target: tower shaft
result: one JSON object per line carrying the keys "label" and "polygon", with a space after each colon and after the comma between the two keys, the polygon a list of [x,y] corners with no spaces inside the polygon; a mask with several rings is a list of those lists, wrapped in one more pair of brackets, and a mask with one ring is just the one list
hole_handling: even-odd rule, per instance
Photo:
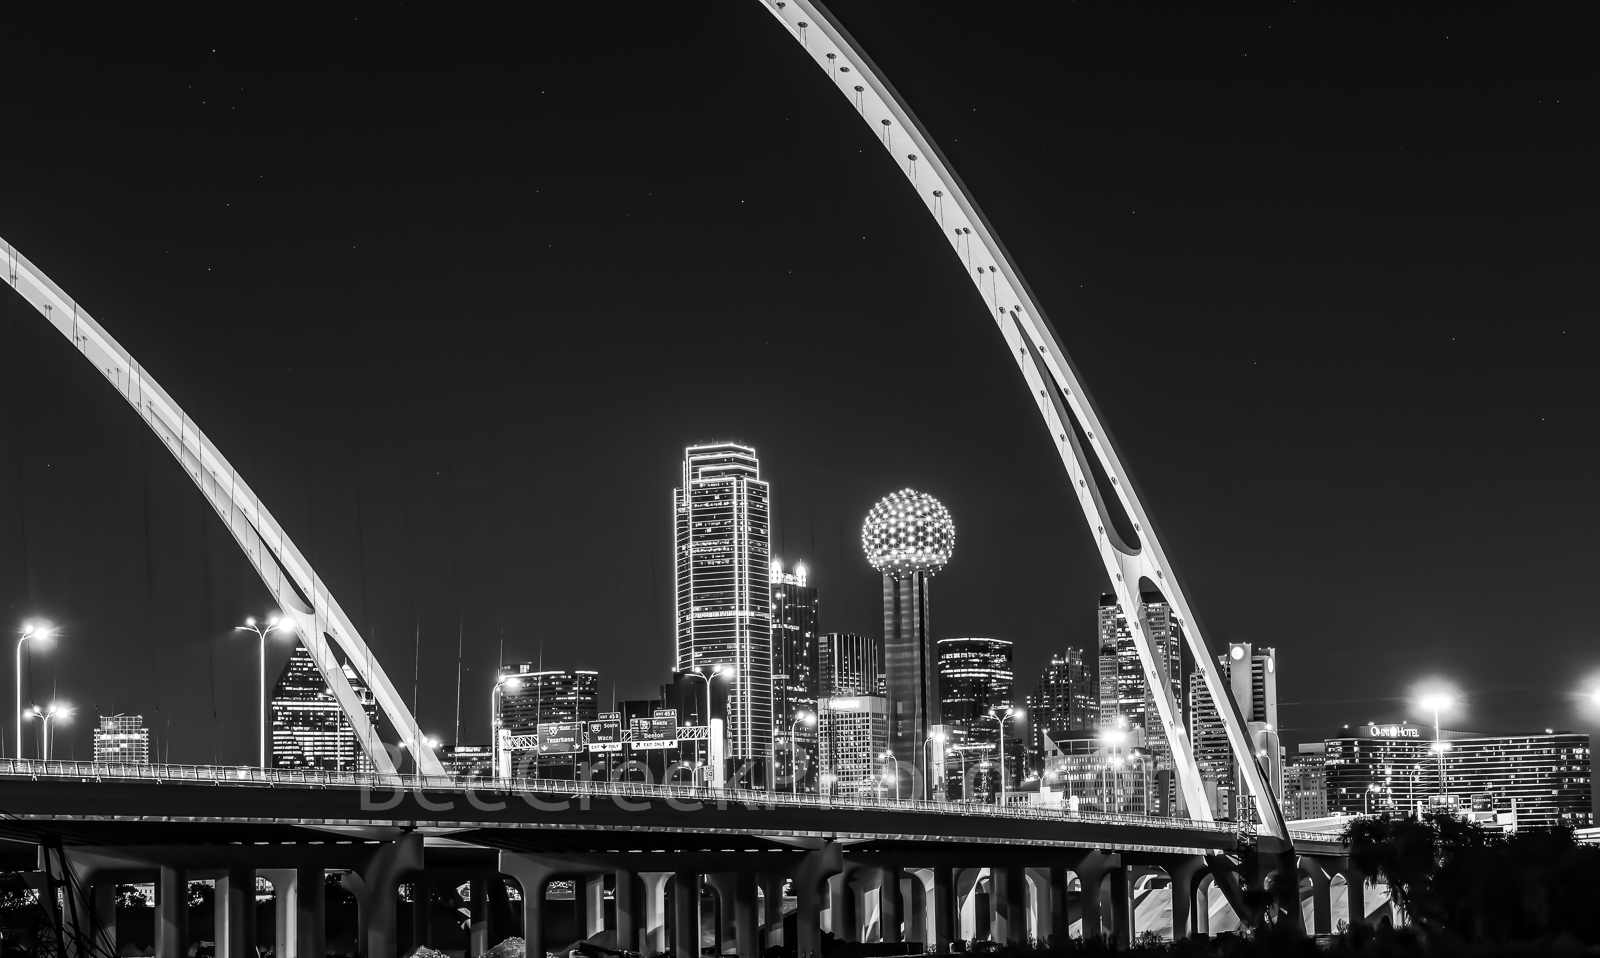
{"label": "tower shaft", "polygon": [[941,723],[941,702],[938,683],[937,652],[929,625],[929,573],[917,571],[900,578],[884,575],[884,654],[890,749],[900,766],[890,765],[904,782],[915,782],[911,790],[918,799],[927,795],[922,753],[924,744],[933,727]]}

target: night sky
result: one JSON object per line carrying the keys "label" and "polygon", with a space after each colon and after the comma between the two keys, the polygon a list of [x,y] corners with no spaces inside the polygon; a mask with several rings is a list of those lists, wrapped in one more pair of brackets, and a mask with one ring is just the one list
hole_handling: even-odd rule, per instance
{"label": "night sky", "polygon": [[[651,695],[672,661],[671,496],[685,444],[728,437],[755,445],[773,492],[776,554],[812,566],[825,630],[881,631],[879,585],[859,549],[859,523],[878,497],[907,485],[939,497],[958,525],[954,558],[932,588],[935,634],[1014,639],[1020,686],[1066,645],[1092,648],[1104,573],[1026,385],[949,246],[866,125],[756,1],[705,4],[343,7],[322,17],[268,6],[73,9],[41,22],[7,10],[0,233],[86,306],[198,420],[309,555],[433,735],[455,737],[459,659],[461,741],[487,741],[489,687],[498,660],[600,670],[606,698]],[[1104,5],[840,4],[835,11],[908,101],[988,214],[1084,374],[1213,638],[1277,646],[1286,740],[1312,739],[1345,722],[1428,718],[1407,697],[1425,679],[1448,679],[1465,698],[1446,726],[1483,731],[1597,727],[1579,695],[1600,677],[1597,595],[1597,140],[1592,9],[1576,6],[1416,10],[1305,3],[1232,9]],[[60,623],[63,639],[31,658],[29,700],[76,705],[55,751],[87,758],[95,713],[143,712],[170,762],[254,761],[255,642],[231,627],[271,608],[254,572],[192,484],[118,395],[20,297],[0,294],[0,619],[8,633],[33,615]],[[10,648],[0,645],[0,702],[10,703]]]}

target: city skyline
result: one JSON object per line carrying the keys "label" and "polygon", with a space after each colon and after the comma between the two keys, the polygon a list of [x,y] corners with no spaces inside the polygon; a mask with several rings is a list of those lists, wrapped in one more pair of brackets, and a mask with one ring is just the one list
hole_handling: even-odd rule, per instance
{"label": "city skyline", "polygon": [[[464,646],[463,689],[487,689],[501,660],[611,670],[620,696],[649,695],[663,662],[666,536],[658,517],[677,449],[700,436],[730,436],[761,449],[774,485],[774,553],[806,562],[821,593],[823,629],[873,634],[880,597],[849,546],[859,515],[887,488],[925,487],[963,520],[963,569],[940,580],[936,633],[1011,638],[1025,677],[1079,637],[1076,598],[1104,587],[1077,519],[1060,506],[1061,478],[993,334],[967,316],[971,292],[943,279],[949,253],[899,219],[871,168],[844,146],[815,158],[821,222],[796,223],[784,188],[760,175],[672,167],[686,191],[605,193],[616,167],[537,166],[516,209],[538,208],[549,235],[520,244],[512,282],[484,281],[510,332],[503,348],[440,326],[460,303],[423,287],[389,299],[393,195],[363,192],[349,171],[377,161],[348,143],[329,158],[277,154],[212,106],[237,78],[241,115],[281,122],[273,69],[240,44],[215,47],[194,27],[161,47],[173,69],[139,90],[153,123],[130,142],[104,141],[83,156],[135,155],[168,198],[154,217],[147,200],[111,186],[93,159],[71,176],[37,156],[16,159],[31,188],[0,201],[7,237],[81,292],[229,449],[318,560],[399,686],[416,685],[425,729],[448,740],[454,725],[456,648]],[[1430,416],[1428,455],[1400,456],[1408,487],[1456,490],[1434,501],[1349,499],[1364,477],[1415,444],[1414,430],[1332,400],[1328,365],[1309,353],[1263,350],[1287,317],[1338,330],[1342,311],[1267,292],[1235,323],[1233,295],[1181,281],[1194,267],[1150,237],[1193,234],[1214,221],[1214,206],[1182,209],[1129,173],[1069,220],[1111,245],[1086,252],[1074,227],[994,197],[1013,246],[1075,265],[1037,280],[1123,445],[1216,639],[1276,646],[1286,661],[1285,721],[1311,735],[1359,710],[1391,714],[1415,682],[1437,675],[1478,696],[1458,725],[1591,728],[1574,698],[1590,672],[1587,623],[1557,616],[1538,663],[1484,654],[1521,640],[1524,611],[1494,597],[1532,541],[1520,506],[1457,459],[1476,406],[1454,377],[1491,356],[1528,387],[1502,411],[1526,428],[1583,431],[1585,403],[1550,386],[1579,378],[1547,370],[1587,350],[1559,339],[1561,310],[1540,309],[1540,346],[1508,350],[1388,314],[1384,351],[1333,349],[1341,368],[1366,369],[1386,407]],[[17,305],[3,307],[13,415],[0,422],[0,495],[15,504],[0,535],[0,579],[12,619],[51,618],[64,628],[55,649],[26,656],[37,701],[55,686],[82,711],[144,713],[158,753],[211,757],[210,728],[250,738],[253,650],[224,636],[245,615],[267,612],[262,595],[185,483]],[[676,408],[648,402],[692,356],[667,327],[626,319],[704,304],[693,261],[659,250],[655,235],[691,221],[690,206],[709,218],[682,247],[714,249],[749,280],[716,325],[759,314],[738,358],[763,371],[754,399],[736,411],[699,397]],[[989,203],[998,169],[1033,196],[1055,195],[1053,175],[985,142],[1024,120],[986,77],[952,96],[933,55],[881,37],[924,28],[847,7],[839,13],[929,107],[926,117]],[[649,223],[615,240],[643,266],[650,301],[614,288],[621,368],[638,379],[618,396],[603,395],[544,361],[511,361],[531,341],[547,356],[585,355],[589,345],[541,319],[585,309],[562,298],[563,277],[598,269],[584,223]],[[719,149],[762,155],[833,137],[830,105],[785,74],[779,110],[749,102],[756,126],[726,139],[708,122],[694,133]],[[1164,347],[1146,352],[1148,399],[1118,378],[1121,327],[1153,322],[1228,381],[1209,394]],[[1560,262],[1561,243],[1521,254],[1469,229],[1458,251],[1475,268],[1425,271],[1410,293],[1489,285],[1482,302],[1517,301],[1524,283],[1494,280],[1470,247]],[[949,386],[917,395],[935,439],[912,443],[874,417],[901,399],[900,383],[869,374],[886,355]],[[1587,568],[1596,512],[1563,480],[1537,504],[1564,529],[1560,575]],[[1460,545],[1403,580],[1371,556],[1375,536],[1421,526]],[[548,124],[609,142],[582,96],[541,73],[525,95]],[[92,146],[103,115],[76,92],[22,69],[28,101],[76,118]],[[747,39],[738,70],[765,77],[787,52],[735,12],[724,22],[702,12],[704,28]],[[1246,215],[1273,247],[1322,249],[1321,232],[1278,224],[1276,195],[1252,193]],[[1553,439],[1538,442],[1532,470],[1555,477],[1587,475],[1589,452]],[[437,408],[413,401],[392,371],[427,368],[462,386]],[[252,261],[258,232],[322,265],[294,279]],[[1160,141],[1136,129],[1112,154],[1148,175]],[[503,260],[463,239],[434,249],[438,269]],[[1326,458],[1351,416],[1380,429],[1345,462]],[[186,164],[160,137],[203,126],[196,155],[261,158]],[[320,342],[315,357],[246,336],[249,321],[271,321],[287,342]],[[310,216],[281,217],[279,200],[326,193],[347,198]],[[60,726],[57,754],[89,753],[89,721]],[[382,151],[398,184],[429,178],[403,150]],[[1067,91],[1073,75],[1041,58],[1029,82]],[[1526,119],[1537,143],[1561,140],[1560,123],[1542,113]],[[618,48],[649,61],[652,43],[623,27]],[[485,709],[465,710],[463,741],[487,736]],[[1341,304],[1407,301],[1380,283]],[[760,258],[713,240],[757,230]],[[1158,403],[1200,395],[1177,429]],[[791,296],[756,298],[794,268],[802,278]],[[97,66],[123,63],[111,42],[88,36]],[[242,385],[234,356],[250,356],[267,387]],[[1289,559],[1260,571],[1261,542],[1283,543]],[[437,235],[459,235],[460,216],[447,212],[425,222]],[[871,254],[871,271],[836,253],[845,238]],[[1430,140],[1421,132],[1391,168],[1408,170]],[[173,287],[204,295],[205,308],[171,308]],[[592,658],[603,641],[627,647],[616,668]],[[1230,232],[1241,261],[1274,253]],[[1238,161],[1264,142],[1247,135],[1221,154]],[[207,314],[235,320],[214,337],[195,326]],[[84,492],[105,471],[116,488],[98,501]],[[1432,133],[1473,139],[1473,128],[1444,120]],[[1328,275],[1360,284],[1361,263],[1344,262]],[[546,197],[567,176],[583,202]],[[418,343],[376,335],[392,328],[427,331]],[[1437,347],[1457,350],[1447,362],[1411,362]],[[884,319],[888,302],[923,326]],[[300,239],[306,221],[324,222],[324,236]],[[831,344],[855,341],[860,355],[837,355]],[[1079,120],[1109,123],[1110,103]],[[269,672],[289,655],[270,644]],[[1159,164],[1157,180],[1191,173]],[[536,315],[517,304],[538,289]],[[349,369],[351,389],[326,392]]]}

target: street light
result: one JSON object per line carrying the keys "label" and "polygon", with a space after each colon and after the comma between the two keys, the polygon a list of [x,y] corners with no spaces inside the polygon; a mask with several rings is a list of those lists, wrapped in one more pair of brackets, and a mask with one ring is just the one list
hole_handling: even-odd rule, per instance
{"label": "street light", "polygon": [[53,631],[48,625],[28,623],[24,627],[17,644],[16,655],[16,706],[18,718],[17,733],[17,759],[23,758],[23,747],[22,724],[24,713],[21,705],[22,689],[22,645],[29,640],[46,640],[53,636]]}
{"label": "street light", "polygon": [[1447,745],[1441,741],[1440,718],[1440,711],[1449,708],[1455,703],[1450,696],[1442,694],[1432,694],[1424,697],[1421,701],[1422,708],[1433,711],[1435,734],[1433,749],[1438,755],[1438,766],[1441,800],[1446,792],[1446,773],[1444,755]]}
{"label": "street light", "polygon": [[[892,760],[894,763],[894,770],[893,774],[895,789],[895,798],[896,802],[900,802],[900,781],[898,771],[899,760],[892,751],[886,751],[880,757],[880,761],[888,761]],[[889,777],[889,773],[885,772],[884,777],[885,781]]]}
{"label": "street light", "polygon": [[234,627],[238,631],[247,631],[256,634],[259,640],[259,674],[260,692],[258,710],[258,738],[259,752],[258,767],[266,768],[266,734],[267,690],[265,660],[265,648],[266,636],[276,630],[292,628],[291,623],[275,615],[267,620],[265,628],[262,628],[254,617],[248,617],[244,626]]}
{"label": "street light", "polygon": [[[943,744],[946,738],[945,733],[941,731],[937,731],[930,734],[923,743],[925,766],[929,778],[928,787],[930,791],[929,798],[934,798],[931,793],[933,786],[932,775],[934,768],[931,755],[928,750],[928,745],[934,742],[938,742],[941,750],[941,759],[943,755]],[[946,800],[944,784],[942,780],[938,784],[940,798],[934,800],[942,802]],[[940,766],[941,770],[943,766],[942,760]]]}
{"label": "street light", "polygon": [[[707,730],[708,758],[712,771],[712,786],[720,788],[724,785],[724,774],[719,737],[715,735],[712,726],[712,714],[710,678],[695,668],[682,673],[698,679],[705,683],[706,695],[706,708],[705,719]],[[709,666],[711,675],[720,675],[730,671],[726,665]]]}
{"label": "street light", "polygon": [[1001,784],[1000,807],[1005,808],[1007,799],[1007,776],[1005,762],[1004,731],[1006,718],[1019,719],[1025,716],[1025,710],[1020,707],[1006,711],[1004,715],[995,714],[1002,709],[991,709],[991,714],[994,714],[998,721],[1000,736],[1000,776]]}
{"label": "street light", "polygon": [[816,724],[816,717],[814,713],[802,711],[797,714],[795,721],[791,723],[791,733],[789,741],[791,754],[791,794],[798,794],[797,755],[798,750],[796,734],[798,725],[802,723],[812,726]]}
{"label": "street light", "polygon": [[1376,783],[1371,783],[1368,786],[1364,795],[1364,808],[1369,816],[1371,813],[1371,800],[1372,796],[1380,791],[1380,786]]}
{"label": "street light", "polygon": [[34,706],[28,714],[42,719],[41,728],[41,753],[43,761],[49,761],[50,745],[49,727],[51,719],[59,720],[70,716],[71,709],[53,702],[45,709],[41,710],[38,706]]}

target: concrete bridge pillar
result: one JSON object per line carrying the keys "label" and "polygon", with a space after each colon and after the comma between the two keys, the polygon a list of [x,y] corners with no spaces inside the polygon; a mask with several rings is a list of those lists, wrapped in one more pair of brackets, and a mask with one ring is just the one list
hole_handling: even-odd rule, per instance
{"label": "concrete bridge pillar", "polygon": [[185,869],[168,866],[160,866],[156,884],[155,947],[156,958],[186,958],[188,931],[187,925],[188,899],[187,873]]}
{"label": "concrete bridge pillar", "polygon": [[827,841],[820,847],[806,853],[792,878],[797,901],[797,930],[795,946],[797,958],[822,958],[821,916],[823,892],[830,878],[842,870],[842,856],[840,846]]}
{"label": "concrete bridge pillar", "polygon": [[762,898],[762,934],[760,945],[762,950],[782,944],[783,922],[783,891],[785,880],[784,876],[768,873],[762,873],[758,880]]}
{"label": "concrete bridge pillar", "polygon": [[325,873],[321,865],[299,867],[295,869],[294,888],[295,910],[295,945],[297,958],[317,958],[326,954],[325,903]]}
{"label": "concrete bridge pillar", "polygon": [[546,888],[554,870],[534,856],[502,852],[499,861],[499,872],[512,877],[518,884],[521,894],[523,937],[525,941],[527,954],[537,956],[544,954],[543,916]]}
{"label": "concrete bridge pillar", "polygon": [[214,923],[215,946],[217,958],[255,958],[255,870],[250,867],[233,866],[229,868],[225,876],[216,880],[214,890],[214,906],[216,919]]}
{"label": "concrete bridge pillar", "polygon": [[850,871],[842,870],[828,879],[828,907],[830,919],[830,930],[835,938],[843,941],[858,942],[861,937],[856,893],[851,880],[853,876]]}
{"label": "concrete bridge pillar", "polygon": [[700,914],[700,903],[701,891],[699,874],[692,871],[673,872],[673,958],[699,958],[701,945]]}
{"label": "concrete bridge pillar", "polygon": [[666,884],[673,874],[669,872],[641,872],[640,877],[643,887],[644,928],[643,933],[644,944],[639,949],[643,954],[658,955],[666,953],[668,949],[666,903]]}
{"label": "concrete bridge pillar", "polygon": [[902,900],[905,912],[905,930],[903,940],[927,945],[932,939],[930,923],[930,895],[928,886],[932,875],[926,868],[903,871],[902,890]]}
{"label": "concrete bridge pillar", "polygon": [[1048,868],[1027,868],[1025,872],[1027,888],[1027,936],[1042,943],[1048,940],[1053,930],[1052,915],[1050,905],[1049,872]]}
{"label": "concrete bridge pillar", "polygon": [[715,954],[719,955],[726,954],[735,940],[737,923],[735,899],[736,872],[717,872],[704,875],[704,883],[711,888],[714,894],[717,906],[713,912],[716,923],[716,937]]}
{"label": "concrete bridge pillar", "polygon": [[1103,879],[1112,866],[1112,857],[1101,851],[1090,851],[1082,860],[1075,871],[1080,887],[1081,936],[1086,943],[1103,935],[1101,887]]}
{"label": "concrete bridge pillar", "polygon": [[902,939],[903,904],[901,897],[901,869],[897,867],[885,867],[879,869],[879,912],[880,938],[883,943],[900,943]]}
{"label": "concrete bridge pillar", "polygon": [[432,910],[433,885],[425,876],[419,875],[412,882],[411,938],[413,947],[433,947]]}
{"label": "concrete bridge pillar", "polygon": [[583,918],[579,923],[580,933],[585,937],[593,937],[605,932],[604,885],[604,872],[580,877],[575,880],[575,890],[581,890],[583,894]]}
{"label": "concrete bridge pillar", "polygon": [[1055,939],[1055,947],[1062,947],[1069,935],[1070,926],[1068,902],[1068,889],[1069,885],[1068,870],[1065,866],[1051,866],[1049,870],[1049,930],[1045,936]]}
{"label": "concrete bridge pillar", "polygon": [[1196,877],[1206,865],[1202,857],[1187,857],[1166,866],[1166,869],[1171,879],[1172,936],[1174,941],[1189,938],[1191,934],[1192,917],[1195,909],[1195,885]]}
{"label": "concrete bridge pillar", "polygon": [[1331,876],[1322,866],[1320,861],[1308,856],[1301,859],[1303,869],[1311,880],[1312,886],[1311,891],[1313,906],[1313,926],[1312,930],[1314,934],[1330,934],[1332,929]]}
{"label": "concrete bridge pillar", "polygon": [[483,877],[469,878],[469,925],[468,958],[481,958],[489,948],[488,907],[488,881]]}
{"label": "concrete bridge pillar", "polygon": [[405,874],[422,871],[424,864],[423,840],[420,834],[411,831],[392,842],[383,844],[353,876],[356,880],[347,882],[357,897],[359,918],[358,935],[358,949],[362,958],[384,958],[398,953],[397,904],[398,887]]}
{"label": "concrete bridge pillar", "polygon": [[1020,946],[1026,944],[1028,931],[1026,870],[1022,865],[993,869],[994,891],[991,897],[995,917],[991,925],[994,940]]}
{"label": "concrete bridge pillar", "polygon": [[98,943],[104,943],[112,954],[117,953],[118,945],[116,931],[116,881],[109,879],[96,880],[92,886],[89,898],[89,902],[94,940]]}
{"label": "concrete bridge pillar", "polygon": [[614,872],[615,947],[620,950],[645,952],[639,935],[642,902],[638,893],[638,879],[631,870],[619,869]]}
{"label": "concrete bridge pillar", "polygon": [[933,897],[930,907],[933,913],[934,949],[940,953],[947,953],[954,938],[954,921],[957,910],[953,867],[946,865],[934,865],[933,870]]}
{"label": "concrete bridge pillar", "polygon": [[1347,904],[1350,927],[1367,924],[1367,909],[1365,903],[1366,877],[1354,867],[1346,868],[1345,874],[1347,889]]}
{"label": "concrete bridge pillar", "polygon": [[1127,949],[1133,938],[1133,927],[1128,870],[1119,861],[1108,870],[1112,918],[1112,944],[1118,950]]}

